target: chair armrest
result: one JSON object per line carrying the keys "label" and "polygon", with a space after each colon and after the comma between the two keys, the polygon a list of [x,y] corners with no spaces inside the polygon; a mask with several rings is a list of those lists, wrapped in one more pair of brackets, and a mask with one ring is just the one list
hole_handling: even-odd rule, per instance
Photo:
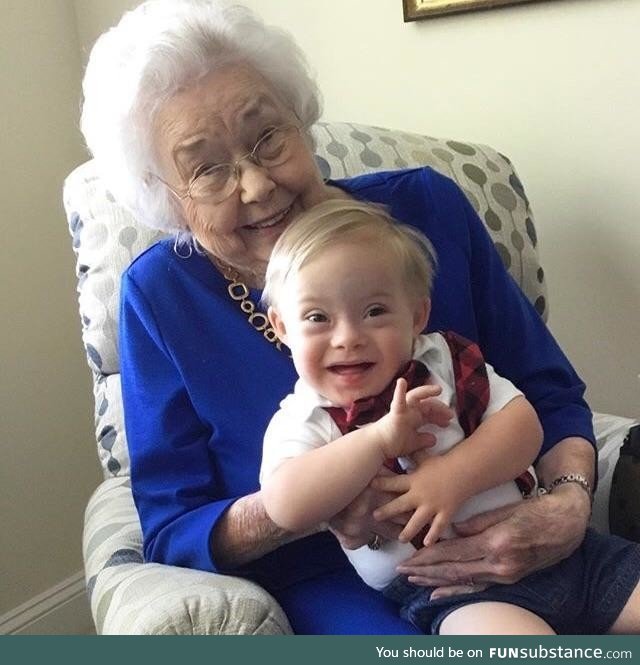
{"label": "chair armrest", "polygon": [[88,592],[96,629],[99,634],[196,634],[200,635],[223,634],[290,634],[292,630],[284,613],[272,596],[256,584],[240,578],[154,563],[143,563],[141,532],[128,477],[116,477],[105,480],[93,494],[86,509],[83,545]]}
{"label": "chair armrest", "polygon": [[593,511],[591,521],[591,526],[604,533],[609,532],[609,503],[613,473],[619,457],[619,452],[624,438],[630,427],[637,422],[632,419],[606,414],[594,413],[593,421],[598,451],[598,472],[599,478],[598,487],[594,499]]}

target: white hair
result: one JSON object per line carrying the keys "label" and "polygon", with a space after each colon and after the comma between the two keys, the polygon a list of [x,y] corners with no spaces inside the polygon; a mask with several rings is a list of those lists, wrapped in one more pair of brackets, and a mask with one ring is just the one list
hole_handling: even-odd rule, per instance
{"label": "white hair", "polygon": [[184,231],[182,220],[169,191],[155,178],[149,178],[149,172],[157,172],[151,134],[155,114],[179,89],[226,65],[238,63],[248,64],[263,76],[299,119],[310,139],[309,127],[320,117],[320,95],[303,54],[290,33],[268,25],[246,7],[230,4],[225,0],[148,0],[124,15],[119,23],[101,36],[92,49],[84,77],[81,131],[107,185],[119,202],[131,210],[138,220],[151,227],[166,231]]}

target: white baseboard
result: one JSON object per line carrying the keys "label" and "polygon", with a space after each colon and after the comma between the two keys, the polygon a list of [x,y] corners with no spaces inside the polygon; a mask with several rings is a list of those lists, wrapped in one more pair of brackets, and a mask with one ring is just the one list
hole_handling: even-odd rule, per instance
{"label": "white baseboard", "polygon": [[80,571],[51,588],[10,611],[0,617],[0,635],[12,634],[35,635],[67,635],[95,633],[86,594],[84,576],[84,572]]}

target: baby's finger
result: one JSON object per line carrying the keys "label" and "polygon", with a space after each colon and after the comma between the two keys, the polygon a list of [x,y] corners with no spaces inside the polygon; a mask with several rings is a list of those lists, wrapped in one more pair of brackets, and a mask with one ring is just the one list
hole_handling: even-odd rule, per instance
{"label": "baby's finger", "polygon": [[404,412],[407,407],[407,381],[403,378],[399,378],[396,383],[392,400],[390,406],[390,412],[397,414]]}
{"label": "baby's finger", "polygon": [[425,508],[420,507],[416,509],[404,528],[399,534],[398,539],[402,542],[409,542],[428,524],[432,516],[431,511]]}
{"label": "baby's finger", "polygon": [[405,513],[411,510],[412,508],[411,504],[406,494],[404,494],[377,508],[373,513],[373,516],[376,521],[387,521],[398,515]]}
{"label": "baby's finger", "polygon": [[431,432],[416,432],[415,436],[406,442],[404,447],[403,454],[406,455],[413,455],[415,452],[425,448],[430,448],[434,446],[438,438]]}
{"label": "baby's finger", "polygon": [[424,538],[423,543],[426,547],[435,544],[442,536],[449,521],[442,513],[437,513],[435,517],[431,520],[431,524]]}
{"label": "baby's finger", "polygon": [[392,476],[379,477],[379,476],[373,479],[370,485],[373,489],[384,492],[395,493],[402,493],[406,492],[410,485],[410,481],[406,474],[401,474],[399,473]]}
{"label": "baby's finger", "polygon": [[430,399],[424,399],[420,401],[419,407],[422,413],[425,422],[441,427],[447,427],[454,415],[454,411],[438,399],[432,398]]}
{"label": "baby's finger", "polygon": [[441,393],[442,389],[440,385],[425,384],[412,389],[407,394],[407,401],[411,404],[417,404],[423,400],[435,397]]}
{"label": "baby's finger", "polygon": [[416,442],[417,444],[415,448],[416,451],[421,449],[433,447],[437,441],[437,437],[433,433],[429,432],[419,432],[416,437]]}

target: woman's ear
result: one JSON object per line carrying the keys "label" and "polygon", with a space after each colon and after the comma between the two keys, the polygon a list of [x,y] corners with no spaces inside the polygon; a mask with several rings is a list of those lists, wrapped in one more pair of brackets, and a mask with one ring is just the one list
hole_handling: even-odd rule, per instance
{"label": "woman's ear", "polygon": [[429,318],[431,307],[431,300],[427,298],[425,299],[419,299],[416,303],[414,311],[414,322],[413,331],[415,338],[422,333],[426,326]]}
{"label": "woman's ear", "polygon": [[286,328],[283,320],[277,311],[271,306],[269,306],[267,312],[267,316],[271,325],[275,332],[278,337],[282,343],[287,344],[287,339]]}

